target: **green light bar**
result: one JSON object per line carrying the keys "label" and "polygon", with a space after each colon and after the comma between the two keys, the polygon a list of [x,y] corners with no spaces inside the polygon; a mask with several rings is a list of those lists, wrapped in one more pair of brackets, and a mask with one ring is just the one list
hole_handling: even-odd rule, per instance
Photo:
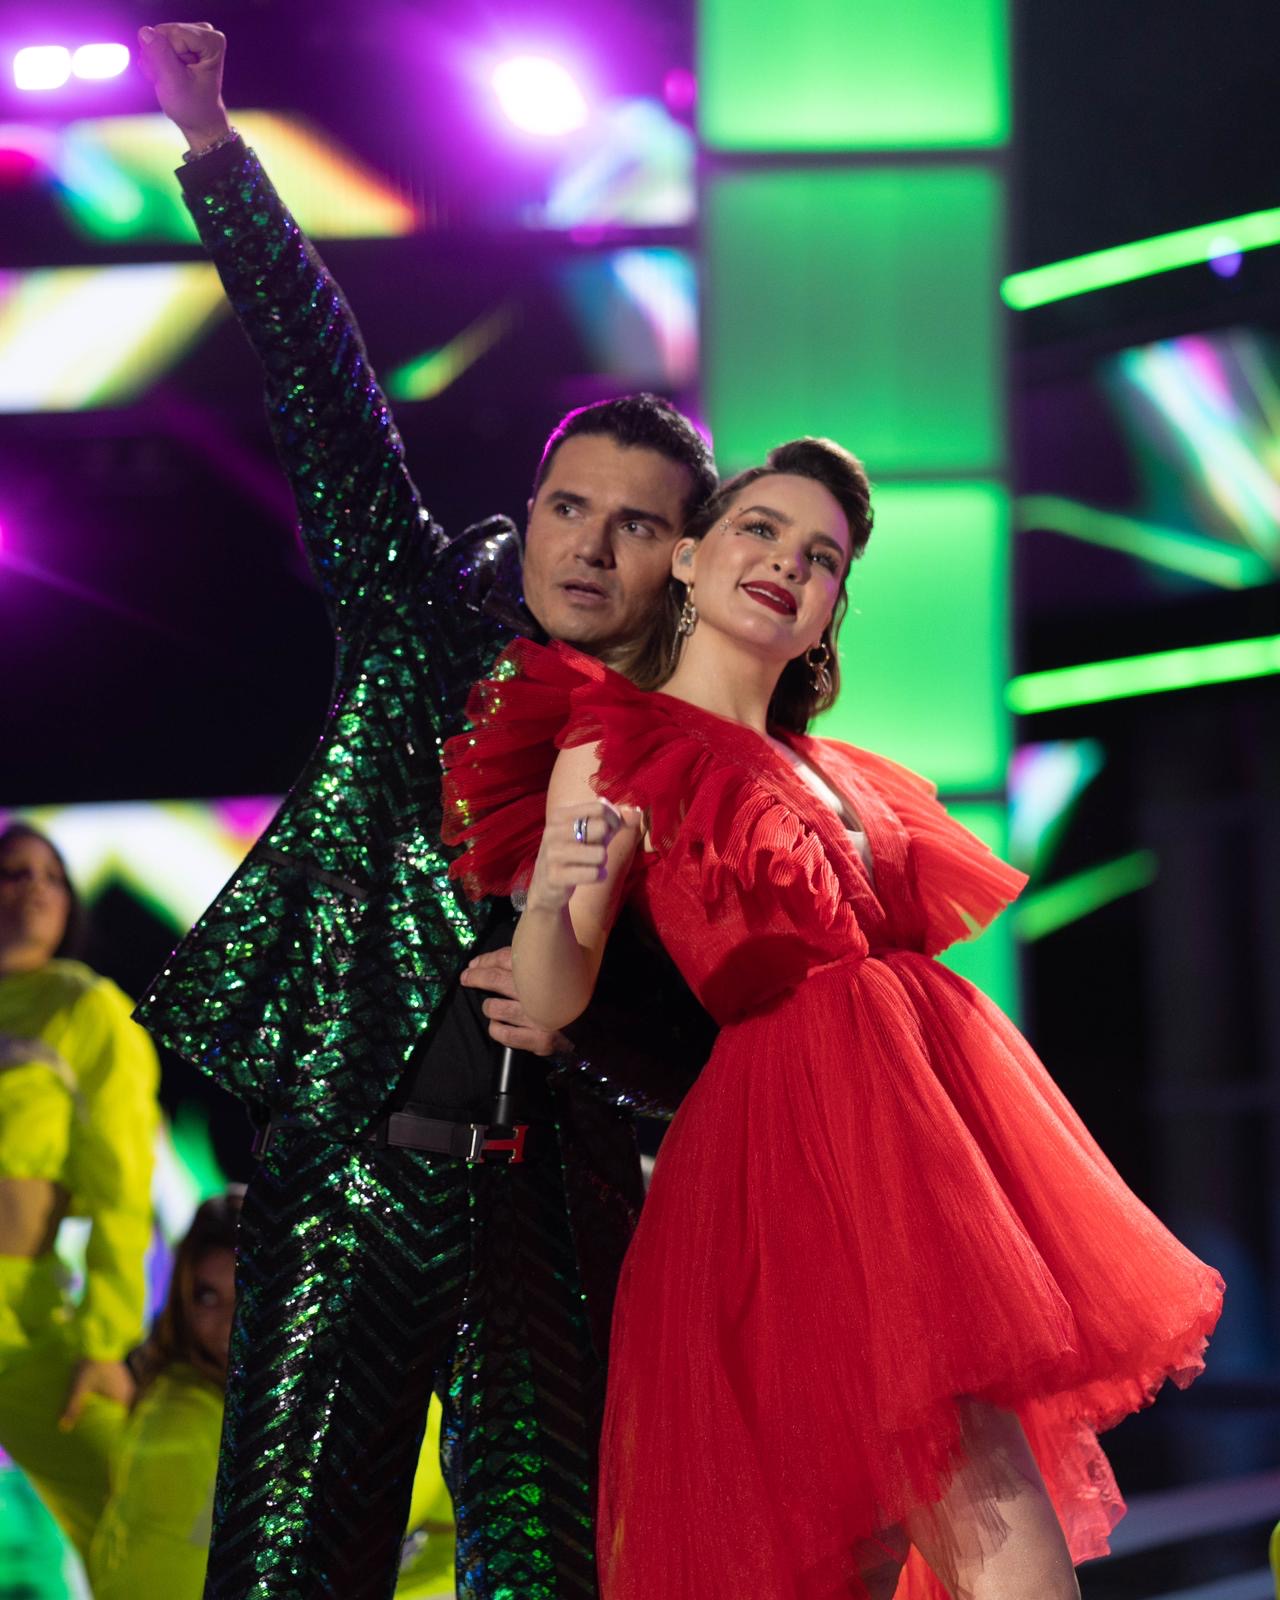
{"label": "green light bar", "polygon": [[428,352],[394,371],[387,380],[387,393],[391,399],[414,401],[435,398],[500,341],[514,324],[514,314],[510,306],[503,306],[474,322],[443,346]]}
{"label": "green light bar", "polygon": [[1273,208],[1097,251],[1014,274],[1004,280],[1000,289],[1005,302],[1014,310],[1023,310],[1190,265],[1202,264],[1224,255],[1280,244],[1280,208]]}
{"label": "green light bar", "polygon": [[1105,701],[1280,674],[1280,635],[1171,650],[1140,656],[1103,661],[1021,675],[1006,685],[1005,700],[1011,711],[1024,715]]}
{"label": "green light bar", "polygon": [[210,1131],[208,1114],[203,1108],[190,1102],[178,1106],[172,1122],[171,1137],[176,1155],[193,1182],[200,1201],[226,1192],[227,1179],[216,1156]]}
{"label": "green light bar", "polygon": [[1084,871],[1025,897],[1014,913],[1016,932],[1023,941],[1033,942],[1072,923],[1128,894],[1147,887],[1157,876],[1157,858],[1153,852],[1144,849]]}
{"label": "green light bar", "polygon": [[1070,499],[1049,495],[1022,496],[1014,503],[1018,531],[1041,529],[1056,532],[1105,548],[1119,551],[1147,562],[1224,588],[1237,589],[1268,583],[1274,575],[1268,562],[1255,551],[1122,515],[1097,510]]}

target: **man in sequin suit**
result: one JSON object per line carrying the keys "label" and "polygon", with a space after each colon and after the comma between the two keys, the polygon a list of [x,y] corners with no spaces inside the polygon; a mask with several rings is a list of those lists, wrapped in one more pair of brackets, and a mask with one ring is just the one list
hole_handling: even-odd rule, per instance
{"label": "man in sequin suit", "polygon": [[[170,959],[139,1011],[152,1033],[251,1103],[266,1133],[240,1225],[239,1294],[206,1596],[377,1599],[390,1595],[429,1395],[439,1391],[445,1408],[443,1460],[457,1515],[459,1595],[537,1600],[595,1594],[592,1493],[608,1319],[616,1274],[642,1194],[629,1111],[641,1106],[655,1056],[691,1068],[706,1055],[696,1017],[668,1037],[645,1027],[667,1009],[638,945],[617,978],[625,1029],[602,1013],[585,1061],[564,1058],[567,1042],[530,1029],[515,1004],[509,978],[510,907],[471,907],[454,897],[440,840],[439,744],[462,725],[468,688],[515,632],[543,631],[606,655],[637,635],[665,586],[671,540],[714,478],[705,447],[678,413],[646,396],[573,416],[551,437],[531,502],[522,603],[519,541],[511,523],[496,517],[449,541],[423,510],[347,304],[221,108],[222,38],[205,24],[142,29],[142,58],[163,107],[189,139],[184,195],[237,314],[266,370],[269,419],[298,503],[303,538],[338,637],[333,701],[315,751],[261,841]],[[485,1137],[490,1115],[493,1060],[497,1041],[558,1059],[549,1075],[526,1055],[519,1120],[530,1123],[526,1161],[507,1166],[509,1129]],[[478,1008],[475,983],[500,991]]]}

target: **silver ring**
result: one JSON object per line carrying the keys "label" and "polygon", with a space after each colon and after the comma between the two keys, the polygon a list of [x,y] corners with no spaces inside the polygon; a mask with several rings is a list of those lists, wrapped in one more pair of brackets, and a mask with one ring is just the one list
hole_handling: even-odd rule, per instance
{"label": "silver ring", "polygon": [[573,821],[573,837],[575,842],[579,844],[585,844],[588,840],[589,817],[579,817]]}

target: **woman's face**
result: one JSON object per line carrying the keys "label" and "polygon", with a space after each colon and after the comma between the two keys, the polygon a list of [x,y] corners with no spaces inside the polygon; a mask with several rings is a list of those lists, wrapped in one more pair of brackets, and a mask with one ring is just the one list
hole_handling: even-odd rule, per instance
{"label": "woman's face", "polygon": [[790,474],[770,474],[747,484],[700,542],[680,541],[673,556],[672,574],[686,585],[693,581],[700,626],[706,625],[785,662],[815,646],[830,620],[850,558],[851,538],[846,516],[832,493],[813,479]]}
{"label": "woman's face", "polygon": [[22,967],[36,967],[51,958],[64,937],[71,904],[70,888],[54,851],[41,839],[20,835],[8,841],[0,855],[0,951],[23,952]]}
{"label": "woman's face", "polygon": [[232,1322],[235,1306],[235,1254],[230,1248],[218,1247],[205,1251],[197,1261],[192,1278],[187,1317],[193,1343],[208,1360],[224,1372],[228,1361]]}

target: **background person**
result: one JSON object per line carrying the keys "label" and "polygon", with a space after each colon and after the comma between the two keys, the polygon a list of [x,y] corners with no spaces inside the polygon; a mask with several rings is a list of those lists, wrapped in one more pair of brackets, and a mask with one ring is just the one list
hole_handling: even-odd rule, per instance
{"label": "background person", "polygon": [[229,1193],[204,1201],[176,1250],[168,1295],[150,1336],[130,1361],[138,1382],[136,1402],[123,1429],[112,1465],[109,1497],[92,1541],[88,1569],[95,1600],[136,1600],[145,1595],[168,1600],[197,1600],[203,1590],[223,1406],[223,1391],[235,1298],[235,1239],[242,1197]]}
{"label": "background person", "polygon": [[[79,905],[62,859],[52,842],[26,824],[12,823],[0,835],[0,1444],[23,1470],[82,1556],[106,1500],[108,1456],[135,1388],[123,1358],[143,1334],[146,1290],[144,1260],[151,1233],[151,1184],[159,1067],[149,1039],[130,1017],[131,1003],[114,984],[71,958],[80,921]],[[62,1266],[54,1248],[59,1226],[68,1215],[90,1219],[83,1295],[74,1307],[67,1300]]]}
{"label": "background person", "polygon": [[[136,1400],[112,1457],[110,1495],[92,1540],[88,1569],[94,1600],[200,1600],[205,1580],[235,1294],[235,1244],[243,1195],[235,1191],[203,1201],[176,1251],[167,1299],[147,1341],[129,1360],[138,1384]],[[395,1592],[400,1600],[453,1595],[454,1525],[439,1465],[439,1406],[430,1418],[411,1507],[412,1553]]]}

